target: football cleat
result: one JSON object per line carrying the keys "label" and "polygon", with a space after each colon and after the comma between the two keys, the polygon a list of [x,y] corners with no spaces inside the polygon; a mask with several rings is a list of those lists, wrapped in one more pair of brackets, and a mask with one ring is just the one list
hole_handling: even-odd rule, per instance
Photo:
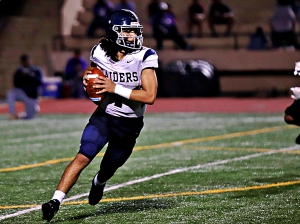
{"label": "football cleat", "polygon": [[93,178],[92,185],[88,198],[88,200],[90,205],[94,205],[98,204],[101,199],[102,199],[105,186],[105,183],[101,184],[103,185],[96,186],[94,183],[94,179]]}
{"label": "football cleat", "polygon": [[43,204],[42,207],[43,216],[43,220],[47,220],[48,222],[52,219],[59,209],[60,203],[58,200],[54,199],[48,202]]}

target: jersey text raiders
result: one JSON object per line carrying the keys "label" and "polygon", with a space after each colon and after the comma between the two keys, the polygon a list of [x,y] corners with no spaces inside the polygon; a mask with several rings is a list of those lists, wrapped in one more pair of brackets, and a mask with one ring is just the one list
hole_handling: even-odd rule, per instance
{"label": "jersey text raiders", "polygon": [[[102,70],[105,75],[115,83],[121,85],[126,88],[133,89],[141,89],[141,74],[143,69],[148,68],[153,68],[153,69],[158,67],[158,57],[155,51],[150,48],[144,47],[136,53],[132,54],[127,54],[122,60],[118,61],[114,61],[109,57],[104,54],[106,54],[100,46],[100,44],[96,45],[91,49],[90,60],[96,64]],[[109,93],[101,104],[101,108],[107,113],[114,116],[121,117],[140,117],[144,115],[146,108],[145,104],[130,100],[124,98],[118,95]]]}

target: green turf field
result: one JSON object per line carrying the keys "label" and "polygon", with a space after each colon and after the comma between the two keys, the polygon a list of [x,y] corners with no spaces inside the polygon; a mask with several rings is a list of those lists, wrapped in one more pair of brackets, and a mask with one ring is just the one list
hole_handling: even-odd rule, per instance
{"label": "green turf field", "polygon": [[[65,202],[51,222],[56,223],[85,223],[130,224],[134,223],[147,224],[178,224],[209,223],[220,224],[247,224],[300,223],[299,195],[300,191],[300,146],[295,145],[294,140],[300,132],[298,127],[285,125],[282,114],[215,114],[176,113],[172,114],[146,114],[145,126],[139,138],[132,156],[107,184],[103,200],[96,206],[87,205],[87,195],[90,189],[91,181],[98,169],[102,153],[84,170],[76,184],[67,197]],[[81,133],[88,119],[88,115],[40,115],[32,121],[8,121],[6,115],[0,115],[0,193],[0,223],[43,223],[39,206],[51,198],[62,173],[65,167],[77,152]]]}

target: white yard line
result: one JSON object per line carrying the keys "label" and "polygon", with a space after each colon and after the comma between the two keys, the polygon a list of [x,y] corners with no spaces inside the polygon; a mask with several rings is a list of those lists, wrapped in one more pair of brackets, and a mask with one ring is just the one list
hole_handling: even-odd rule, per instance
{"label": "white yard line", "polygon": [[[114,190],[131,185],[139,183],[148,181],[154,179],[166,176],[193,170],[210,167],[212,166],[216,166],[232,162],[234,162],[246,160],[259,157],[264,156],[270,155],[283,152],[284,151],[290,151],[294,150],[299,149],[299,145],[295,145],[295,146],[278,150],[271,150],[267,152],[259,153],[257,153],[245,156],[232,158],[233,159],[222,160],[204,164],[199,164],[195,166],[180,168],[168,171],[168,172],[153,175],[153,176],[146,177],[130,181],[120,184],[109,187],[104,190],[105,191],[109,191]],[[0,220],[4,220],[5,219],[14,217],[19,216],[23,214],[29,213],[33,211],[40,210],[42,206],[38,206],[31,208],[16,212],[11,214],[0,216]],[[83,193],[85,194],[81,194],[73,196],[64,200],[65,201],[70,201],[78,199],[84,197],[88,196],[88,193]]]}
{"label": "white yard line", "polygon": [[7,139],[7,142],[15,143],[27,141],[34,141],[41,140],[52,139],[63,138],[67,136],[70,137],[70,136],[74,137],[78,137],[83,132],[79,131],[75,131],[73,132],[63,133],[59,133],[43,135],[29,137],[23,138],[25,137],[21,138]]}

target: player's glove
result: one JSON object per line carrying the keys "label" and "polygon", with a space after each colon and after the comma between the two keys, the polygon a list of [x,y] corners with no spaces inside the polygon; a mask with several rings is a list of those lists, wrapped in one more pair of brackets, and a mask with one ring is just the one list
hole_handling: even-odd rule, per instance
{"label": "player's glove", "polygon": [[295,66],[294,75],[299,75],[300,77],[300,60],[299,62],[295,62]]}
{"label": "player's glove", "polygon": [[300,98],[300,87],[293,87],[289,89],[293,92],[292,93],[291,98],[295,100],[299,100]]}

